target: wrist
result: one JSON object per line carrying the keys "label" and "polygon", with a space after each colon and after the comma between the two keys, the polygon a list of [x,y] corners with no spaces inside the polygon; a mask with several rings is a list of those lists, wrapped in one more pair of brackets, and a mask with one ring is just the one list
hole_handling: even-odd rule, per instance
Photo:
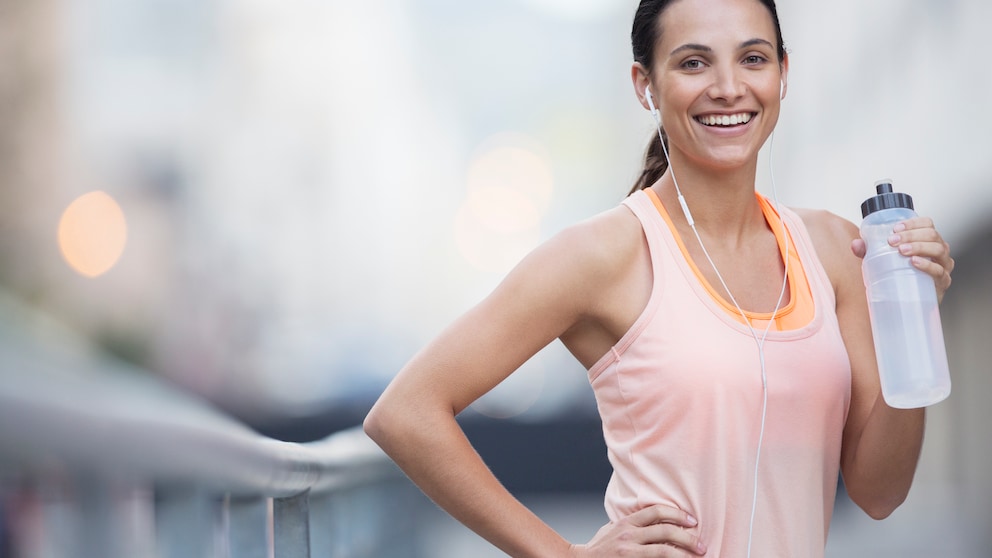
{"label": "wrist", "polygon": [[566,553],[564,555],[565,558],[588,558],[587,549],[586,545],[570,544],[567,549]]}

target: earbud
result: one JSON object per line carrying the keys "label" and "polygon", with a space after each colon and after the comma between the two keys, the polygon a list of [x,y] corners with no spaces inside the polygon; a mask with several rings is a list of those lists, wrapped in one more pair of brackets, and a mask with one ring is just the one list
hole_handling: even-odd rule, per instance
{"label": "earbud", "polygon": [[780,100],[783,100],[784,98],[784,80],[780,80]]}
{"label": "earbud", "polygon": [[650,90],[649,85],[645,90],[645,97],[650,109],[651,113],[657,118],[657,110],[654,104],[653,100],[653,96]]}

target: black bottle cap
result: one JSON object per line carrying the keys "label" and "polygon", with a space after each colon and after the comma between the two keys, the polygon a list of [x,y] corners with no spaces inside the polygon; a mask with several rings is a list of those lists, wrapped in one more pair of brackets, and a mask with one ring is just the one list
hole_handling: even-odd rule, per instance
{"label": "black bottle cap", "polygon": [[912,198],[909,194],[893,192],[892,185],[890,180],[882,180],[875,183],[877,195],[865,200],[861,205],[861,210],[863,218],[875,212],[886,209],[899,208],[914,209]]}

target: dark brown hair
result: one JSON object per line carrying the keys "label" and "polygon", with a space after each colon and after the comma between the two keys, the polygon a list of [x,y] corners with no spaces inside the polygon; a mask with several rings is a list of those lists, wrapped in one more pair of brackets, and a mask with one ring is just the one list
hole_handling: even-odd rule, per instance
{"label": "dark brown hair", "polygon": [[[655,47],[660,37],[661,31],[660,17],[669,6],[679,0],[642,0],[639,4],[634,16],[631,34],[631,41],[634,61],[639,62],[649,73],[653,67]],[[629,193],[649,187],[663,175],[668,166],[662,147],[661,139],[658,135],[654,135],[645,152],[643,170]],[[776,35],[776,46],[780,66],[785,59],[786,51],[776,7],[774,0],[759,0],[768,10],[771,15]],[[664,130],[661,131],[667,148],[668,140]]]}

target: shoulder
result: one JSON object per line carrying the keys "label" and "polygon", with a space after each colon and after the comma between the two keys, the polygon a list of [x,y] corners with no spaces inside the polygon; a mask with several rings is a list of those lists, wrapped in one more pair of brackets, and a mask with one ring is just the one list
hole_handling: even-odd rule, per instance
{"label": "shoulder", "polygon": [[854,254],[851,248],[852,241],[860,237],[858,227],[852,222],[826,210],[806,209],[792,209],[800,217],[808,232],[812,243],[819,259],[838,294],[844,286],[851,286],[852,281],[855,287],[861,284],[860,264],[861,260]]}
{"label": "shoulder", "polygon": [[826,210],[798,208],[792,210],[800,217],[807,229],[812,240],[818,249],[821,244],[827,247],[843,244],[845,248],[853,239],[858,238],[859,234],[857,226],[848,220]]}
{"label": "shoulder", "polygon": [[561,230],[530,253],[510,272],[498,288],[496,292],[513,293],[516,298],[528,298],[541,309],[550,306],[568,311],[575,317],[601,314],[603,304],[608,306],[614,289],[622,288],[625,278],[636,270],[648,256],[640,221],[626,206],[618,206]]}
{"label": "shoulder", "polygon": [[589,271],[599,271],[604,272],[617,266],[636,254],[643,246],[643,235],[641,223],[628,207],[619,205],[613,208],[565,229],[549,242],[555,244],[569,253],[576,264],[589,268]]}
{"label": "shoulder", "polygon": [[565,281],[578,280],[590,287],[602,287],[602,281],[608,281],[638,258],[645,245],[640,221],[626,206],[619,205],[611,209],[563,229],[538,248],[527,258],[539,261],[545,272],[566,275]]}

